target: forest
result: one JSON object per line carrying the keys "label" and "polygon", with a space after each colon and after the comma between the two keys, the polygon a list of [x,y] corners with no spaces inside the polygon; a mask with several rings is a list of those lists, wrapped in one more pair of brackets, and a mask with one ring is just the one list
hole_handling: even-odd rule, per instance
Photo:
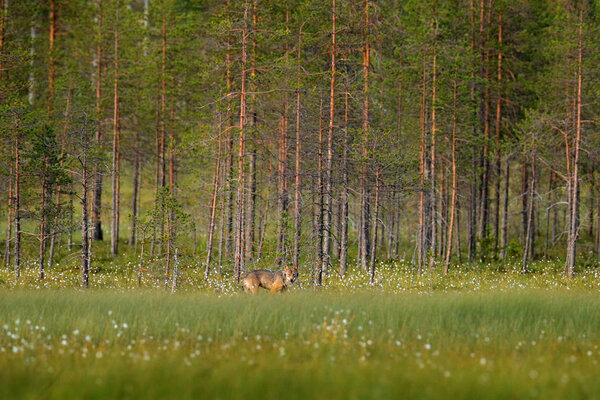
{"label": "forest", "polygon": [[362,270],[373,284],[378,259],[407,259],[418,272],[438,268],[446,273],[456,264],[517,258],[524,273],[535,258],[563,260],[565,276],[572,277],[577,266],[597,265],[600,252],[600,221],[598,104],[598,2],[550,0],[488,1],[339,1],[79,0],[0,1],[1,182],[4,241],[3,262],[18,278],[22,264],[37,265],[39,279],[61,260],[79,258],[82,285],[88,285],[89,273],[101,252],[111,257],[126,254],[162,260],[165,284],[171,277],[175,255],[193,257],[206,276],[231,270],[235,279],[265,258],[270,264],[300,266],[318,287],[332,273],[344,277],[348,270]]}
{"label": "forest", "polygon": [[[390,399],[505,398],[599,399],[600,387],[600,109],[600,1],[591,0],[0,0],[0,398],[185,399]],[[284,293],[243,293],[248,272],[257,279],[272,279]]]}

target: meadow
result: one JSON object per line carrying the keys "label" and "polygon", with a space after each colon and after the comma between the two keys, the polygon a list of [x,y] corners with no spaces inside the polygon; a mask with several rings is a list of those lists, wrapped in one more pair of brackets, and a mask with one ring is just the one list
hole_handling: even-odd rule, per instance
{"label": "meadow", "polygon": [[362,399],[385,398],[600,398],[600,304],[598,271],[591,269],[580,272],[575,280],[565,280],[559,267],[549,262],[538,262],[529,274],[520,274],[516,265],[499,268],[460,267],[445,277],[436,271],[417,273],[408,263],[394,262],[380,265],[376,287],[367,286],[368,278],[357,273],[343,279],[332,275],[323,289],[312,290],[304,271],[303,285],[283,294],[243,295],[228,275],[204,281],[200,270],[183,266],[177,291],[165,290],[157,274],[147,271],[139,288],[135,265],[130,270],[105,268],[91,276],[92,289],[77,289],[78,272],[68,269],[52,268],[43,284],[35,279],[35,268],[25,268],[23,277],[17,282],[10,271],[2,270],[0,277],[0,398],[86,399],[127,398],[214,398],[218,399],[285,398],[339,398]]}

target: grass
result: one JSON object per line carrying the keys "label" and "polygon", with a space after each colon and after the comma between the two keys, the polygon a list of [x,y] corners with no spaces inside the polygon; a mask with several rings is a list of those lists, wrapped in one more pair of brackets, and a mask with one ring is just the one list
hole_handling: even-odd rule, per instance
{"label": "grass", "polygon": [[0,291],[0,398],[239,398],[440,398],[599,398],[600,322],[600,298],[596,292],[582,288],[570,290],[525,290],[462,292],[398,293],[358,288],[351,292],[299,290],[275,296],[222,295],[190,290],[172,294],[150,289],[141,290],[5,289]]}

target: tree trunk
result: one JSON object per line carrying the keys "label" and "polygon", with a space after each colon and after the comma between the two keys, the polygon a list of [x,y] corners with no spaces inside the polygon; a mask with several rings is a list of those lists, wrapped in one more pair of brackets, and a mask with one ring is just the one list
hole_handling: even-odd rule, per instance
{"label": "tree trunk", "polygon": [[457,181],[456,168],[456,127],[457,85],[456,80],[453,81],[453,101],[452,124],[452,139],[451,147],[452,169],[452,189],[450,209],[450,217],[447,239],[447,244],[445,258],[444,274],[447,275],[449,271],[449,266],[452,248],[452,243],[454,223],[456,204]]}
{"label": "tree trunk", "polygon": [[138,199],[140,190],[141,178],[140,180],[141,156],[141,151],[139,147],[139,132],[134,129],[134,148],[135,156],[134,163],[133,188],[131,210],[131,222],[130,229],[129,246],[134,246],[136,250],[135,253],[137,253],[137,229],[138,207]]}
{"label": "tree trunk", "polygon": [[241,81],[240,104],[239,133],[238,176],[237,204],[235,256],[235,276],[238,281],[245,270],[245,207],[245,171],[246,131],[245,127],[246,121],[246,102],[247,94],[246,90],[247,41],[248,0],[245,0],[242,35],[241,62]]}
{"label": "tree trunk", "polygon": [[359,246],[361,246],[360,257],[361,270],[366,273],[368,269],[368,262],[371,249],[369,248],[370,228],[370,209],[368,187],[368,168],[367,163],[369,135],[369,113],[370,109],[369,86],[370,52],[370,0],[365,0],[365,17],[363,55],[363,103],[362,126],[363,133],[362,150],[362,154],[363,158],[362,163],[360,197],[360,212],[361,216],[359,229],[361,230]]}
{"label": "tree trunk", "polygon": [[[596,190],[596,219],[595,242],[595,249],[599,262],[600,260],[600,190]],[[600,187],[600,174],[598,174],[598,178],[596,178],[594,183],[596,188]]]}
{"label": "tree trunk", "polygon": [[523,160],[521,174],[521,194],[522,192],[521,201],[521,227],[520,231],[521,243],[525,244],[526,240],[527,225],[528,219],[528,194],[529,180],[528,159],[527,155],[523,155]]}
{"label": "tree trunk", "polygon": [[[11,162],[9,177],[8,209],[7,218],[7,235],[5,245],[4,264],[8,267],[11,261],[11,254],[10,243],[12,236],[14,200],[13,185],[14,170]],[[8,0],[1,0],[0,3],[0,82],[2,82],[4,65],[3,63],[4,59],[4,42],[7,12],[8,12]]]}
{"label": "tree trunk", "polygon": [[[103,139],[102,122],[102,109],[101,105],[102,85],[102,0],[98,0],[98,11],[97,18],[98,22],[97,33],[96,66],[96,114],[97,124],[95,138],[98,147],[102,146]],[[94,170],[93,197],[92,208],[93,230],[92,232],[94,240],[103,240],[103,236],[101,220],[102,177],[102,171],[100,165],[95,165]]]}
{"label": "tree trunk", "polygon": [[[225,214],[224,218],[226,227],[225,232],[225,253],[229,255],[233,255],[233,228],[234,206],[234,192],[233,188],[234,172],[234,130],[230,128],[233,122],[232,102],[230,96],[232,93],[232,82],[231,61],[231,38],[227,37],[227,42],[225,62],[226,64],[226,88],[227,102],[226,129],[228,133],[227,146],[226,166],[225,189],[226,198],[224,210]],[[227,9],[230,5],[230,0],[227,0]]]}
{"label": "tree trunk", "polygon": [[46,214],[48,190],[48,176],[47,178],[48,171],[48,167],[49,163],[47,157],[44,162],[44,166],[42,180],[41,193],[40,226],[39,241],[40,239],[39,254],[39,279],[42,280],[45,278],[44,263],[45,255],[46,233]]}
{"label": "tree trunk", "polygon": [[20,198],[20,170],[19,137],[20,133],[17,127],[15,134],[15,153],[14,176],[14,211],[15,227],[14,250],[14,257],[15,275],[18,280],[20,277],[21,243],[21,227]]}
{"label": "tree trunk", "polygon": [[348,76],[346,75],[345,83],[344,102],[344,119],[342,159],[342,185],[341,208],[340,219],[341,217],[340,246],[340,275],[345,276],[347,272],[348,244],[348,207],[349,203],[348,186],[348,133],[349,111],[349,87]]}
{"label": "tree trunk", "polygon": [[[250,123],[251,147],[249,153],[250,158],[249,165],[249,178],[248,187],[249,199],[247,220],[248,218],[248,225],[246,243],[246,252],[249,262],[254,259],[255,246],[256,216],[257,182],[257,170],[256,166],[257,152],[255,141],[255,137],[257,129],[256,94],[250,97],[248,104],[250,117],[249,125]],[[253,30],[252,39],[252,52],[250,74],[251,91],[256,91],[256,75],[257,43],[256,36],[258,19],[257,10],[257,0],[254,0],[252,7],[252,26]]]}
{"label": "tree trunk", "polygon": [[[3,262],[5,266],[9,266],[11,261],[10,248],[10,243],[12,238],[13,216],[14,201],[13,186],[13,178],[14,172],[12,163],[11,163],[9,175],[9,186],[7,202],[7,228],[5,244],[5,250]],[[4,6],[3,4],[0,5]],[[11,155],[12,157],[12,150]]]}
{"label": "tree trunk", "polygon": [[336,0],[332,0],[332,22],[331,63],[330,92],[329,122],[327,144],[327,153],[325,175],[325,189],[323,213],[323,254],[321,272],[323,275],[328,276],[330,260],[330,250],[332,205],[333,201],[332,190],[333,160],[333,144],[335,109],[335,89],[336,67]]}
{"label": "tree trunk", "polygon": [[205,265],[205,271],[204,276],[207,280],[210,272],[210,265],[212,253],[213,241],[213,236],[215,225],[217,206],[217,201],[219,190],[220,170],[222,150],[221,140],[222,130],[222,119],[219,124],[218,154],[215,163],[215,171],[213,177],[213,191],[209,211],[210,209],[210,217],[208,230],[207,247],[207,253]]}
{"label": "tree trunk", "polygon": [[318,146],[318,159],[317,184],[317,212],[316,221],[317,233],[315,236],[317,240],[316,252],[318,259],[318,264],[315,279],[316,286],[321,286],[323,270],[322,269],[324,256],[323,253],[323,238],[324,234],[323,217],[324,196],[323,191],[323,152],[322,154],[323,146],[323,100],[320,100],[319,119]]}
{"label": "tree trunk", "polygon": [[531,177],[529,180],[529,186],[527,198],[528,199],[527,212],[527,222],[526,226],[522,265],[521,272],[528,272],[527,267],[530,258],[533,252],[533,246],[534,228],[533,224],[534,220],[534,214],[535,182],[536,178],[535,169],[535,149],[533,149],[533,154],[530,161],[531,171]]}
{"label": "tree trunk", "polygon": [[281,113],[279,131],[279,145],[278,168],[278,212],[279,216],[278,227],[277,256],[278,265],[285,264],[288,260],[286,247],[287,237],[288,209],[288,201],[289,203],[288,192],[287,165],[287,127],[288,123],[287,118],[287,98],[284,96]]}
{"label": "tree trunk", "polygon": [[82,237],[81,242],[82,242],[81,249],[81,284],[84,288],[89,286],[89,241],[88,234],[89,236],[88,221],[88,179],[87,150],[84,150],[84,153],[82,163],[82,193],[81,198],[82,212],[81,233]]}
{"label": "tree trunk", "polygon": [[375,191],[373,223],[373,234],[371,246],[370,262],[369,271],[369,281],[370,285],[374,285],[375,281],[375,269],[376,257],[378,228],[379,207],[380,185],[380,175],[381,171],[379,167],[376,168],[375,185]]}
{"label": "tree trunk", "polygon": [[[53,265],[55,249],[57,231],[58,227],[61,208],[61,198],[62,186],[59,184],[56,195],[56,206],[54,219],[50,236],[50,246],[48,258],[48,268]],[[62,137],[61,138],[61,142],[60,167],[63,168],[63,157],[65,152],[67,129],[68,131],[68,123],[70,111],[70,107],[72,91],[70,87],[67,96],[65,111],[65,119]]]}
{"label": "tree trunk", "polygon": [[481,78],[485,81],[485,87],[481,93],[481,109],[480,122],[483,133],[484,146],[480,163],[482,169],[480,195],[480,209],[481,217],[479,237],[482,239],[487,239],[489,218],[489,180],[490,172],[489,151],[490,93],[489,63],[490,55],[490,51],[488,47],[488,36],[485,30],[491,21],[491,3],[488,7],[487,21],[484,17],[486,9],[486,4],[485,0],[481,0],[480,25],[481,56],[480,67]]}
{"label": "tree trunk", "polygon": [[[154,199],[155,207],[158,207],[160,186],[160,116],[160,109],[159,105],[160,101],[160,93],[157,88],[155,111],[155,174],[154,179],[155,177]],[[156,222],[154,222],[153,227],[151,247],[151,256],[153,257],[155,253],[155,248],[157,245],[157,239]],[[160,250],[157,252],[160,253]]]}
{"label": "tree trunk", "polygon": [[501,248],[500,257],[502,259],[506,259],[507,255],[508,239],[508,223],[509,217],[508,210],[509,198],[510,176],[510,156],[506,154],[505,161],[505,169],[504,188],[504,192],[502,210],[502,222],[500,248]]}
{"label": "tree trunk", "polygon": [[419,170],[419,189],[419,218],[418,227],[417,250],[417,261],[419,272],[420,272],[423,266],[425,255],[428,250],[426,247],[425,238],[425,193],[426,171],[425,161],[426,159],[425,150],[426,152],[425,137],[426,133],[425,129],[425,108],[426,84],[426,64],[424,59],[423,65],[422,78],[422,89],[420,111],[420,146],[419,161],[420,165]]}
{"label": "tree trunk", "polygon": [[499,49],[497,57],[497,80],[498,90],[496,102],[496,114],[495,129],[496,151],[495,170],[496,180],[494,200],[495,200],[494,213],[494,254],[498,253],[499,237],[500,211],[501,174],[502,168],[501,161],[502,157],[501,140],[502,100],[501,90],[502,86],[502,56],[503,58],[502,47],[503,15],[501,12],[498,17],[498,43]]}
{"label": "tree trunk", "polygon": [[8,12],[8,0],[0,0],[0,83],[3,78],[4,62],[3,64],[4,58],[4,43],[6,27],[6,20]]}
{"label": "tree trunk", "polygon": [[435,45],[434,44],[432,63],[432,83],[431,126],[430,173],[430,197],[429,201],[431,209],[431,229],[431,244],[429,264],[430,269],[433,269],[435,265],[435,259],[437,251],[437,228],[438,224],[437,215],[437,210],[436,191],[437,187],[436,180],[436,100],[437,88],[436,84],[437,66],[437,54]]}
{"label": "tree trunk", "polygon": [[[468,223],[468,258],[470,262],[474,260],[476,249],[476,227],[477,205],[477,187],[476,183],[478,166],[476,152],[476,148],[472,148],[472,174],[470,182],[471,195],[470,196],[468,210],[469,214]],[[474,0],[470,0],[470,6],[471,50],[475,55],[475,24],[474,20],[475,16]],[[470,103],[475,105],[475,97],[476,81],[473,67],[470,76]],[[472,136],[475,137],[477,132],[476,123],[473,121],[472,128]],[[476,112],[474,109],[474,113],[476,116]],[[475,115],[473,119],[475,121]]]}
{"label": "tree trunk", "polygon": [[[264,242],[266,234],[268,220],[270,209],[270,202],[271,204],[270,195],[270,186],[268,182],[267,183],[265,201],[265,207],[262,218],[259,224],[259,243],[257,253],[257,259],[256,257],[257,262],[260,261]],[[272,164],[270,160],[269,162],[268,171],[268,175],[270,175],[272,170]]]}
{"label": "tree trunk", "polygon": [[302,148],[300,125],[301,108],[301,95],[300,91],[301,79],[301,71],[302,27],[301,25],[298,35],[297,52],[297,65],[296,112],[296,134],[295,165],[295,208],[294,212],[295,216],[295,230],[293,256],[293,267],[297,269],[299,264],[301,229],[302,222],[301,220],[302,204],[302,199],[301,195],[302,185],[302,166],[301,162]]}
{"label": "tree trunk", "polygon": [[580,10],[579,17],[578,42],[577,71],[577,87],[576,110],[576,133],[573,153],[573,170],[572,174],[569,178],[571,183],[569,196],[570,212],[568,220],[568,235],[566,264],[566,274],[568,278],[573,278],[576,260],[576,243],[579,233],[579,174],[581,133],[582,83],[582,54],[583,48],[582,44],[583,28],[583,10]]}
{"label": "tree trunk", "polygon": [[113,119],[113,133],[112,178],[112,208],[111,231],[111,254],[115,257],[118,253],[119,225],[120,183],[120,150],[119,95],[118,91],[119,69],[118,43],[119,35],[119,9],[117,4],[115,21],[114,42],[114,96]]}
{"label": "tree trunk", "polygon": [[50,24],[49,31],[49,42],[48,55],[49,59],[48,66],[48,89],[47,112],[49,118],[53,108],[55,81],[54,47],[56,35],[56,0],[50,0],[49,20]]}

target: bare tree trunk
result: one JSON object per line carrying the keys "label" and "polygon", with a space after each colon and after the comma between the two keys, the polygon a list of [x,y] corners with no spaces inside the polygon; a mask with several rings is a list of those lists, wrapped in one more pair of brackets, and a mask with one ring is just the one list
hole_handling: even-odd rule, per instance
{"label": "bare tree trunk", "polygon": [[[154,175],[155,181],[154,196],[155,207],[158,207],[159,198],[160,182],[160,136],[160,109],[159,105],[160,99],[160,93],[158,89],[157,91],[155,113],[155,177]],[[153,227],[151,247],[151,256],[154,256],[155,252],[155,248],[157,245],[157,230],[156,223],[153,223]],[[160,253],[160,250],[157,251]]]}
{"label": "bare tree trunk", "polygon": [[494,253],[498,253],[499,238],[500,212],[501,173],[502,169],[501,161],[502,157],[501,141],[502,99],[501,91],[502,85],[502,59],[503,55],[502,50],[503,15],[501,12],[498,17],[498,41],[499,49],[497,57],[497,81],[498,89],[496,104],[496,119],[495,124],[496,153],[495,168],[496,182],[494,199],[495,197],[494,218]]}
{"label": "bare tree trunk", "polygon": [[[470,262],[474,259],[476,250],[476,227],[477,205],[477,187],[476,183],[478,166],[477,161],[476,150],[473,148],[472,165],[472,175],[470,183],[471,194],[468,209],[469,213],[468,224],[468,258]],[[475,55],[475,24],[474,20],[475,16],[474,0],[470,0],[470,6],[471,50]],[[475,80],[474,67],[470,75],[470,100],[473,105],[475,101]],[[475,123],[473,123],[472,130],[473,136],[476,136],[477,129]]]}
{"label": "bare tree trunk", "polygon": [[[165,7],[163,2],[161,12],[162,23],[161,34],[161,65],[160,88],[160,115],[159,123],[160,131],[159,150],[160,188],[166,188],[166,179],[167,175],[166,164],[166,111],[166,51],[167,25]],[[166,265],[165,290],[167,290],[167,282],[170,266],[170,216],[166,216],[167,224],[167,256]],[[161,216],[159,229],[160,229],[159,235],[161,239],[159,242],[159,248],[158,252],[161,253],[163,240],[165,237],[165,205],[163,200],[160,211]]]}
{"label": "bare tree trunk", "polygon": [[54,94],[55,83],[54,82],[55,78],[54,47],[56,35],[56,0],[50,0],[49,20],[50,24],[49,31],[49,44],[48,55],[49,59],[48,66],[48,90],[47,113],[49,117],[53,108]]}
{"label": "bare tree trunk", "polygon": [[[96,66],[96,112],[97,126],[95,138],[98,147],[102,146],[103,139],[102,122],[102,109],[101,105],[102,85],[102,0],[98,0],[98,11],[97,18],[98,22],[97,33]],[[103,236],[101,220],[102,175],[102,171],[99,165],[96,165],[94,169],[93,198],[92,207],[93,231],[93,240],[103,240]]]}
{"label": "bare tree trunk", "polygon": [[420,165],[419,170],[419,188],[419,219],[417,245],[417,261],[419,272],[420,272],[423,266],[425,255],[427,251],[425,240],[425,183],[426,179],[425,152],[426,151],[425,138],[426,133],[425,130],[425,107],[426,85],[426,64],[424,60],[423,64],[422,79],[421,110],[420,108],[420,148],[419,161]]}
{"label": "bare tree trunk", "polygon": [[89,183],[87,157],[87,150],[85,148],[82,163],[82,193],[81,197],[82,213],[81,232],[82,236],[81,243],[81,283],[84,288],[89,286],[89,246],[88,209],[88,195]]}
{"label": "bare tree trunk", "polygon": [[590,193],[589,197],[588,218],[588,235],[593,238],[594,226],[594,219],[595,197],[595,193],[596,189],[593,185],[594,179],[595,168],[594,165],[589,173],[590,179]]}
{"label": "bare tree trunk", "polygon": [[279,145],[278,168],[278,215],[279,213],[278,230],[277,255],[278,264],[287,263],[288,258],[286,249],[288,213],[288,201],[289,203],[288,192],[287,165],[287,127],[288,123],[287,118],[287,99],[284,95],[282,106],[279,130]]}
{"label": "bare tree trunk", "polygon": [[[597,254],[599,262],[600,260],[600,190],[596,190],[596,219],[595,244],[595,250]],[[600,174],[598,174],[598,178],[596,178],[594,183],[596,188],[600,187]]]}
{"label": "bare tree trunk", "polygon": [[332,205],[333,201],[332,190],[333,158],[333,144],[335,109],[335,89],[336,67],[336,0],[332,0],[332,32],[330,93],[329,122],[327,144],[327,153],[325,175],[325,188],[323,214],[323,254],[321,272],[323,275],[328,276],[330,260],[330,248]]}
{"label": "bare tree trunk", "polygon": [[45,252],[46,236],[46,223],[47,215],[46,217],[47,199],[48,194],[47,191],[48,182],[47,184],[48,164],[49,166],[48,158],[46,158],[44,162],[44,166],[42,180],[42,185],[40,217],[40,229],[39,238],[40,242],[39,253],[39,279],[42,280],[45,278],[44,265]]}
{"label": "bare tree trunk", "polygon": [[549,178],[549,183],[548,192],[550,197],[549,199],[549,203],[546,208],[546,230],[544,252],[544,258],[548,258],[548,252],[550,244],[550,221],[551,223],[550,215],[550,211],[555,208],[554,203],[554,172],[550,169]]}
{"label": "bare tree trunk", "polygon": [[140,163],[141,152],[139,146],[139,132],[134,129],[134,149],[135,155],[134,164],[133,187],[131,211],[131,222],[130,229],[129,246],[135,246],[137,251],[137,229],[138,207],[138,201],[140,181]]}
{"label": "bare tree trunk", "polygon": [[348,207],[349,203],[348,186],[348,132],[349,110],[349,86],[348,77],[346,74],[344,97],[344,119],[342,159],[342,185],[341,208],[340,216],[341,220],[340,245],[340,275],[345,276],[347,272],[348,242]]}
{"label": "bare tree trunk", "polygon": [[172,248],[171,247],[172,241],[170,240],[172,232],[172,227],[171,220],[170,216],[167,216],[167,226],[166,253],[166,264],[164,280],[164,290],[166,291],[168,288],[169,277],[170,273],[171,253]]}
{"label": "bare tree trunk", "polygon": [[[13,184],[13,178],[14,172],[12,163],[11,163],[9,175],[9,188],[7,202],[8,209],[7,216],[7,230],[5,244],[5,250],[3,262],[5,266],[9,267],[11,260],[10,247],[10,243],[12,238],[13,216],[14,203]],[[5,5],[1,4],[2,8]],[[13,152],[11,150],[11,157]],[[2,23],[4,22],[2,18]]]}
{"label": "bare tree trunk", "polygon": [[[220,170],[222,151],[221,139],[222,131],[222,120],[220,120],[219,125],[218,154],[215,163],[215,171],[213,177],[213,190],[210,207],[210,217],[207,242],[207,253],[205,265],[205,272],[204,276],[207,280],[209,275],[213,243],[213,236],[215,225],[217,206],[217,201],[219,190]],[[222,119],[221,115],[219,119]]]}
{"label": "bare tree trunk", "polygon": [[446,237],[448,226],[447,227],[448,215],[448,208],[447,189],[446,172],[447,168],[444,164],[444,158],[440,158],[439,165],[440,176],[439,201],[439,214],[438,221],[439,229],[438,250],[436,253],[438,258],[443,259],[445,255],[445,247],[447,243]]}
{"label": "bare tree trunk", "polygon": [[[167,165],[166,156],[166,42],[167,34],[165,6],[163,2],[162,9],[162,37],[161,48],[162,52],[161,63],[161,94],[160,99],[161,103],[160,110],[160,149],[161,187],[166,187],[166,163]],[[161,232],[163,228],[161,223]]]}
{"label": "bare tree trunk", "polygon": [[[53,264],[57,231],[58,227],[61,208],[61,201],[62,185],[59,184],[56,195],[56,207],[54,219],[50,236],[50,246],[48,258],[48,267],[51,267]],[[65,112],[65,119],[62,137],[61,138],[61,142],[60,167],[63,168],[63,157],[65,152],[67,129],[68,131],[68,124],[72,91],[70,87],[67,96]]]}
{"label": "bare tree trunk", "polygon": [[[226,197],[224,211],[225,227],[225,253],[229,255],[233,255],[233,232],[234,200],[233,186],[234,172],[234,130],[230,128],[233,122],[232,102],[230,98],[232,91],[231,53],[231,38],[228,37],[226,43],[227,44],[225,61],[226,65],[226,80],[227,102],[226,125],[226,129],[228,133],[227,148],[226,165],[225,189]],[[227,8],[230,8],[230,0],[227,0]]]}
{"label": "bare tree trunk", "polygon": [[509,216],[508,211],[509,197],[510,175],[510,155],[506,155],[505,160],[505,170],[504,187],[504,191],[502,211],[502,223],[500,247],[501,248],[500,257],[502,259],[506,259],[507,255],[508,237],[508,222]]}
{"label": "bare tree trunk", "polygon": [[71,193],[69,196],[69,204],[68,208],[69,216],[69,225],[67,239],[67,246],[69,251],[71,251],[73,247],[73,241],[74,213],[73,209],[74,205],[74,201],[73,199],[74,195]]}
{"label": "bare tree trunk", "polygon": [[7,23],[6,19],[8,14],[9,0],[0,0],[0,82],[2,81],[3,77],[4,63],[3,65],[4,57],[4,43],[6,27],[6,23]]}
{"label": "bare tree trunk", "polygon": [[219,230],[219,234],[218,257],[218,274],[221,275],[222,273],[223,257],[223,253],[224,247],[223,249],[224,241],[225,219],[224,200],[224,196],[221,196],[220,207],[221,213],[220,217]]}
{"label": "bare tree trunk", "polygon": [[241,64],[241,81],[240,104],[240,117],[239,122],[240,132],[239,141],[238,188],[236,201],[237,205],[235,256],[235,276],[238,281],[245,270],[245,246],[244,242],[245,236],[245,178],[245,168],[246,134],[245,130],[246,118],[246,105],[247,91],[246,93],[247,38],[248,0],[245,0],[242,35]]}
{"label": "bare tree trunk", "polygon": [[[256,145],[251,137],[255,136],[257,127],[257,114],[255,106],[255,102],[256,94],[250,97],[249,105],[250,123],[251,146],[249,153],[250,158],[249,165],[249,174],[248,191],[249,195],[248,212],[248,225],[246,243],[246,252],[249,262],[254,259],[255,246],[256,216],[257,182],[257,175],[256,160],[257,156]],[[257,0],[254,0],[252,7],[252,26],[253,30],[252,41],[252,52],[250,74],[251,78],[249,83],[252,83],[251,91],[256,91],[256,71],[257,45],[256,36],[258,19],[257,10]]]}
{"label": "bare tree trunk", "polygon": [[436,191],[437,187],[436,180],[436,100],[437,88],[436,84],[437,66],[437,54],[435,45],[434,44],[432,63],[432,88],[431,121],[431,130],[430,171],[430,178],[431,190],[429,203],[431,208],[431,246],[429,264],[430,269],[434,268],[435,264],[435,259],[437,251],[437,227],[438,223],[437,216],[437,210]]}
{"label": "bare tree trunk", "polygon": [[480,67],[481,77],[485,82],[485,87],[481,94],[481,110],[480,121],[483,132],[483,137],[484,143],[482,157],[480,162],[482,169],[480,194],[481,192],[480,205],[481,219],[479,237],[486,240],[489,221],[489,178],[490,174],[489,149],[490,95],[489,80],[489,66],[490,52],[488,46],[488,35],[484,32],[491,21],[491,4],[487,5],[488,9],[488,13],[487,18],[484,18],[486,7],[486,0],[481,0],[480,24],[481,56]]}
{"label": "bare tree trunk", "polygon": [[256,150],[253,146],[249,153],[248,189],[249,196],[248,209],[248,213],[247,217],[248,221],[248,225],[246,243],[246,252],[248,260],[251,261],[254,259],[255,248],[256,216],[257,185],[257,154]]}
{"label": "bare tree trunk", "polygon": [[112,208],[111,231],[111,254],[114,256],[118,254],[119,225],[120,181],[120,149],[119,96],[118,92],[119,66],[118,46],[119,32],[119,8],[117,4],[115,20],[114,43],[114,97],[113,120],[113,148],[112,171]]}
{"label": "bare tree trunk", "polygon": [[298,268],[299,263],[300,245],[302,222],[301,218],[302,208],[302,199],[301,195],[302,185],[302,168],[301,159],[302,153],[301,130],[300,132],[301,100],[300,88],[301,82],[301,71],[302,27],[301,25],[298,35],[297,52],[297,67],[296,112],[296,129],[295,170],[295,233],[294,238],[293,263],[293,268]]}
{"label": "bare tree trunk", "polygon": [[316,252],[318,260],[318,264],[315,279],[316,286],[320,286],[322,282],[323,251],[323,225],[324,189],[323,185],[324,181],[323,172],[323,99],[320,100],[319,117],[318,148],[318,164],[316,188],[317,196],[316,224],[317,232],[315,236],[317,241]]}
{"label": "bare tree trunk", "polygon": [[362,272],[367,272],[369,256],[371,249],[369,248],[370,228],[370,211],[368,187],[368,168],[366,164],[368,153],[369,131],[369,113],[370,109],[369,88],[370,52],[370,16],[369,12],[370,4],[370,0],[365,0],[365,17],[363,55],[363,106],[362,125],[363,133],[362,150],[363,162],[361,174],[360,202],[361,224],[359,228],[361,231],[360,237],[361,239],[359,244],[361,248],[360,255],[360,264]]}
{"label": "bare tree trunk", "polygon": [[459,264],[462,264],[461,241],[460,217],[461,213],[460,201],[457,197],[456,202],[456,213],[455,217],[456,221],[456,233],[455,237],[456,243],[456,255],[458,259]]}
{"label": "bare tree trunk", "polygon": [[[170,208],[167,218],[168,233],[167,242],[167,273],[171,262],[171,257],[173,250],[177,255],[176,238],[177,232],[176,219],[176,215],[174,210]],[[176,195],[176,184],[175,177],[176,179],[175,162],[175,142],[174,129],[170,129],[169,136],[169,192],[173,199]],[[177,258],[175,257],[175,268],[173,279],[173,287],[175,288],[177,284]],[[171,105],[171,120],[175,120],[174,105]]]}
{"label": "bare tree trunk", "polygon": [[451,208],[449,219],[450,218],[448,231],[445,261],[444,274],[447,275],[449,271],[449,266],[452,248],[453,231],[456,205],[457,180],[456,171],[456,121],[457,85],[456,80],[453,81],[453,102],[452,125],[452,142],[451,147],[452,169],[452,189],[450,209]]}
{"label": "bare tree trunk", "polygon": [[19,137],[20,133],[17,127],[15,134],[15,153],[14,176],[14,210],[15,228],[14,251],[14,261],[16,278],[20,279],[21,242],[21,224],[20,201],[20,170]]}
{"label": "bare tree trunk", "polygon": [[380,177],[381,171],[379,167],[376,167],[375,186],[374,212],[372,241],[371,245],[369,282],[372,286],[375,282],[375,269],[376,257],[378,228],[379,207],[380,185]]}
{"label": "bare tree trunk", "polygon": [[570,210],[568,228],[567,254],[565,271],[568,278],[573,278],[576,260],[576,243],[578,238],[580,226],[579,215],[579,164],[581,136],[581,112],[582,104],[581,100],[582,94],[582,54],[583,48],[582,44],[583,28],[583,10],[580,10],[579,17],[578,42],[577,71],[577,87],[576,110],[576,134],[574,147],[573,164],[573,171],[569,178],[571,183],[569,196]]}
{"label": "bare tree trunk", "polygon": [[[270,209],[270,202],[271,204],[270,195],[270,186],[268,182],[267,183],[266,193],[265,200],[265,207],[261,221],[259,225],[259,243],[257,253],[257,261],[261,260],[262,249],[263,251],[263,246],[266,234],[268,220]],[[272,170],[272,166],[271,161],[269,161],[268,174],[270,176]]]}
{"label": "bare tree trunk", "polygon": [[522,192],[521,201],[521,230],[520,234],[521,238],[521,242],[525,245],[528,219],[528,197],[529,191],[528,192],[529,181],[529,171],[527,166],[528,162],[528,158],[527,155],[523,155],[523,159],[521,175],[521,194]]}
{"label": "bare tree trunk", "polygon": [[521,272],[528,272],[527,267],[532,252],[534,231],[533,220],[534,211],[535,183],[536,176],[535,171],[535,150],[534,148],[530,163],[531,167],[531,177],[529,180],[527,215],[527,221],[523,254],[523,259]]}

